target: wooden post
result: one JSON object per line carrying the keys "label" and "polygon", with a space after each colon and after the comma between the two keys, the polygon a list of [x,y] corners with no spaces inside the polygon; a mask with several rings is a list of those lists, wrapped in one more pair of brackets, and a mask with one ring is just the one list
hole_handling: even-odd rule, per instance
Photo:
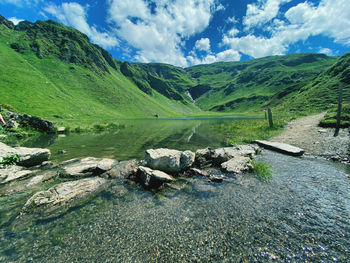
{"label": "wooden post", "polygon": [[268,113],[269,127],[272,128],[273,128],[273,126],[272,113],[270,108],[268,108]]}
{"label": "wooden post", "polygon": [[339,97],[338,101],[337,118],[336,129],[334,135],[334,137],[337,137],[339,133],[340,127],[341,116],[342,106],[343,89],[343,84],[340,84],[339,87]]}
{"label": "wooden post", "polygon": [[267,120],[267,113],[265,108],[264,112],[265,116],[265,120]]}

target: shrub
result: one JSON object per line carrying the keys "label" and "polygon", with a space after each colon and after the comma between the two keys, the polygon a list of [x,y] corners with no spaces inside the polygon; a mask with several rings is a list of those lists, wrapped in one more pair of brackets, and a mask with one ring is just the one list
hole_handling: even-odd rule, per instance
{"label": "shrub", "polygon": [[0,158],[0,167],[4,167],[9,165],[13,165],[17,163],[19,160],[19,156],[16,154],[9,154],[11,155],[7,155],[4,157]]}

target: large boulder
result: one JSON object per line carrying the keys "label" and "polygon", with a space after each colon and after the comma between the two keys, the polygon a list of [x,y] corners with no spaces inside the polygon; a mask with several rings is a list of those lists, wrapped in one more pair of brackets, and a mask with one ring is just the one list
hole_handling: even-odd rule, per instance
{"label": "large boulder", "polygon": [[212,164],[212,150],[208,147],[209,148],[202,149],[198,149],[195,153],[195,165],[199,166],[197,167],[202,167],[211,166]]}
{"label": "large boulder", "polygon": [[105,159],[100,159],[91,157],[87,157],[79,161],[70,163],[67,165],[62,167],[59,172],[59,176],[64,177],[82,177],[95,176],[100,175],[112,169],[115,164],[117,163],[115,160],[111,159],[103,158]]}
{"label": "large boulder", "polygon": [[88,178],[82,179],[75,181],[65,182],[54,186],[45,191],[40,191],[35,194],[27,201],[22,209],[21,215],[22,214],[37,212],[41,212],[50,213],[63,206],[67,208],[74,204],[76,201],[80,201],[84,199],[94,193],[98,192],[108,182],[106,179],[98,177],[94,177],[92,178]]}
{"label": "large boulder", "polygon": [[147,166],[153,169],[164,171],[164,172],[175,173],[188,168],[193,164],[195,158],[195,154],[191,151],[187,151],[181,152],[181,151],[163,148],[157,149],[151,149],[146,151],[146,155],[145,160]]}
{"label": "large boulder", "polygon": [[153,169],[147,167],[139,166],[138,170],[137,171],[137,181],[139,181],[144,187],[149,188],[159,188],[162,184],[166,183],[170,183],[176,180],[171,176],[161,171],[157,170],[151,170]]}
{"label": "large boulder", "polygon": [[116,179],[125,179],[129,177],[136,172],[137,168],[138,168],[139,162],[136,160],[130,160],[126,161],[122,161],[116,164],[108,171],[103,174],[104,177]]}
{"label": "large boulder", "polygon": [[49,149],[34,148],[18,147],[11,147],[3,143],[0,143],[0,157],[5,157],[11,155],[17,154],[19,157],[19,161],[17,161],[17,165],[28,167],[30,167],[38,165],[48,160],[51,154]]}
{"label": "large boulder", "polygon": [[221,164],[221,168],[226,172],[234,173],[239,174],[252,170],[251,160],[249,157],[243,156],[236,156],[228,161]]}

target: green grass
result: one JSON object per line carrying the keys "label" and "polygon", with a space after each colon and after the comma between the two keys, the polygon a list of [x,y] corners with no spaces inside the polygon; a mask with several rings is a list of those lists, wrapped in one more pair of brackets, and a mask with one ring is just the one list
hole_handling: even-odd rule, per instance
{"label": "green grass", "polygon": [[253,170],[257,177],[259,179],[262,181],[268,181],[272,179],[272,170],[271,166],[261,161],[252,161]]}
{"label": "green grass", "polygon": [[287,122],[287,120],[274,120],[274,127],[270,129],[268,122],[262,118],[257,120],[236,120],[229,124],[221,124],[216,126],[215,129],[219,130],[225,134],[226,140],[228,144],[233,145],[244,144],[253,142],[256,140],[261,139],[259,140],[267,139],[276,135],[282,132],[284,126]]}
{"label": "green grass", "polygon": [[[336,127],[337,119],[337,109],[333,109],[326,114],[324,118],[320,123],[320,126],[323,127],[331,127],[335,128]],[[350,127],[350,106],[349,104],[345,104],[342,106],[341,119],[340,125],[343,129],[344,128]]]}

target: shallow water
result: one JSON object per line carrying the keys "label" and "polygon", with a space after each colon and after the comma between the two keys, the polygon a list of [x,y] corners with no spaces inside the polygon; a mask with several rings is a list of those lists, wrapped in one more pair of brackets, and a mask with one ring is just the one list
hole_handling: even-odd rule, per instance
{"label": "shallow water", "polygon": [[[261,182],[251,174],[234,177],[230,176],[231,180],[220,184],[211,183],[202,178],[181,178],[176,185],[182,190],[164,189],[158,193],[145,191],[141,187],[115,181],[105,190],[90,201],[75,208],[57,218],[46,220],[36,220],[29,218],[22,220],[12,219],[0,227],[0,262],[209,262],[347,262],[350,257],[350,191],[349,167],[322,160],[290,157],[264,150],[261,158],[273,167],[273,179],[268,182]],[[27,196],[5,200],[14,205],[7,215],[14,218]],[[0,206],[5,205],[4,200],[0,200]]]}
{"label": "shallow water", "polygon": [[[73,158],[78,158],[90,156],[99,157],[107,157],[119,160],[125,160],[134,158],[139,159],[143,159],[145,150],[152,148],[159,148],[163,147],[181,150],[194,150],[211,146],[212,148],[227,146],[226,137],[221,130],[217,128],[219,124],[227,123],[231,123],[237,120],[250,120],[246,117],[217,117],[213,118],[194,118],[131,120],[124,120],[119,122],[126,127],[111,132],[70,134],[64,137],[52,136],[43,136],[22,146],[33,147],[48,147],[51,151],[53,161],[61,161]],[[63,155],[58,153],[62,150],[66,151]]]}

